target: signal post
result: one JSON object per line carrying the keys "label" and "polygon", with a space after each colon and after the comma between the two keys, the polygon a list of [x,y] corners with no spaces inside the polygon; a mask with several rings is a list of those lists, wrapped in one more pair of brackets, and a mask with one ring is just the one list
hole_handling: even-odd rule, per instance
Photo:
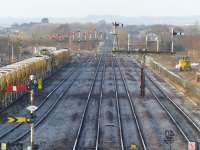
{"label": "signal post", "polygon": [[[17,123],[29,123],[30,125],[30,133],[31,131],[30,140],[30,144],[27,149],[30,150],[37,150],[39,148],[38,145],[35,144],[34,135],[34,121],[36,117],[35,112],[37,110],[37,106],[34,105],[34,95],[36,90],[42,90],[43,86],[42,84],[42,80],[38,80],[37,82],[35,75],[30,75],[29,80],[29,81],[28,85],[24,85],[10,86],[7,87],[7,92],[11,92],[26,91],[30,90],[30,106],[26,107],[28,108],[26,109],[30,111],[30,116],[29,118],[23,117],[4,117],[0,118],[0,122]],[[3,143],[3,147],[6,147],[6,143]],[[17,143],[13,143],[11,144],[15,144]],[[9,142],[8,145],[10,144]]]}
{"label": "signal post", "polygon": [[[184,33],[180,32],[175,32],[173,28],[172,29],[171,33],[172,35],[171,39],[172,41],[171,50],[169,51],[160,51],[159,48],[159,41],[158,37],[156,38],[157,44],[157,50],[155,51],[150,51],[148,48],[148,35],[146,35],[146,39],[145,40],[146,44],[145,45],[145,49],[143,50],[136,51],[136,50],[131,51],[129,46],[130,42],[130,35],[128,35],[128,49],[127,51],[123,50],[119,50],[119,47],[117,45],[118,42],[116,42],[117,40],[116,28],[119,26],[119,23],[114,22],[113,25],[114,30],[112,34],[113,34],[113,39],[114,37],[113,44],[113,48],[112,52],[115,53],[125,53],[131,54],[129,53],[136,54],[140,54],[142,55],[141,68],[140,66],[141,72],[140,76],[141,80],[140,89],[140,94],[143,98],[145,95],[145,58],[147,54],[163,54],[161,53],[168,54],[175,54],[174,49],[173,36],[178,35],[184,35]],[[123,28],[123,23],[122,26]]]}
{"label": "signal post", "polygon": [[30,75],[29,87],[30,89],[30,99],[31,105],[26,108],[30,111],[30,119],[31,117],[30,126],[30,133],[31,131],[30,140],[30,147],[29,145],[28,150],[36,150],[38,149],[38,145],[35,144],[34,135],[34,122],[36,115],[35,117],[35,112],[37,109],[37,108],[34,104],[34,95],[37,88],[37,81],[34,75]]}

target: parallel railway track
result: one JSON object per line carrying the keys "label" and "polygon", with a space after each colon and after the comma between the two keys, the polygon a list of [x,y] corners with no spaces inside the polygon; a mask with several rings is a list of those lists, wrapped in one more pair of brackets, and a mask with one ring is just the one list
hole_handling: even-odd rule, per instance
{"label": "parallel railway track", "polygon": [[113,64],[112,57],[111,53],[106,53],[105,60],[105,62],[106,70],[104,71],[105,75],[103,79],[103,87],[101,92],[100,92],[102,96],[101,103],[99,118],[98,117],[99,123],[99,130],[98,149],[97,147],[95,148],[99,150],[106,149],[111,150],[115,149],[116,150],[121,149],[120,139],[119,132],[119,126],[118,122],[119,120],[117,115],[117,111],[116,106],[117,108],[116,99],[116,94],[114,77],[113,68]]}
{"label": "parallel railway track", "polygon": [[[85,130],[87,122],[86,121],[87,118],[85,118],[89,115],[88,111],[89,107],[92,107],[90,102],[92,98],[95,85],[95,83],[96,83],[99,71],[102,61],[102,57],[103,57],[102,55],[101,58],[99,60],[98,65],[96,69],[93,81],[90,87],[90,88],[86,102],[83,112],[81,119],[81,121],[74,141],[73,148],[71,149],[76,150],[81,149],[81,144],[80,144],[83,139],[82,135]],[[97,124],[95,123],[99,120],[98,119],[93,123]],[[98,107],[97,110],[99,109],[99,106],[96,107]],[[96,142],[94,138],[94,143]],[[92,146],[95,147],[95,145]],[[103,75],[103,70],[102,73]],[[95,100],[94,98],[93,100]],[[92,132],[94,132],[93,130]]]}
{"label": "parallel railway track", "polygon": [[115,64],[113,64],[114,63],[113,59],[115,58],[112,58],[112,69],[113,67],[114,74],[115,90],[116,107],[117,111],[118,125],[119,131],[119,135],[121,150],[124,150],[125,146],[124,145],[124,135],[122,127],[122,122],[121,111],[119,101],[119,90],[118,92],[119,88],[117,82],[117,77],[115,68]]}
{"label": "parallel railway track", "polygon": [[[128,99],[129,108],[131,112],[132,118],[136,126],[137,138],[138,138],[140,143],[135,143],[139,149],[147,150],[147,147],[145,141],[144,136],[142,132],[141,124],[140,124],[138,115],[137,114],[133,100],[131,96],[129,88],[128,88],[126,80],[122,71],[121,70],[120,66],[116,57],[114,57],[115,65],[114,71],[115,75],[116,88],[116,92],[119,92],[119,87],[118,83],[116,79],[117,75],[115,69],[116,67],[117,69],[120,77],[122,81],[122,86],[123,84],[126,96],[127,101]],[[131,146],[126,144],[126,147],[125,147],[124,143],[126,143],[126,139],[124,135],[123,134],[123,124],[127,123],[125,122],[127,121],[123,121],[122,126],[121,132],[122,136],[121,142],[123,145],[122,149],[127,149],[127,146]],[[118,108],[120,113],[120,106],[120,101],[122,101],[123,99],[120,100],[119,94],[117,94],[117,100],[119,104],[119,106]],[[123,101],[123,103],[121,105],[126,103]],[[133,142],[132,144],[134,144]]]}
{"label": "parallel railway track", "polygon": [[[184,138],[187,142],[187,143],[197,141],[200,139],[200,129],[198,125],[193,121],[191,117],[184,112],[181,107],[176,104],[163,90],[163,89],[154,82],[150,76],[146,74],[147,79],[152,83],[156,89],[152,89],[152,85],[149,89],[157,101],[166,112],[180,132]],[[149,84],[147,85],[150,85],[150,83],[148,82]]]}
{"label": "parallel railway track", "polygon": [[105,63],[103,67],[102,78],[101,76],[102,79],[100,85],[100,94],[99,103],[98,114],[97,129],[96,137],[95,150],[98,150],[100,146],[99,144],[100,140],[100,136],[101,124],[101,111],[102,107],[103,93],[103,88],[104,78],[106,69],[106,65]]}
{"label": "parallel railway track", "polygon": [[[147,85],[148,90],[149,90],[154,97],[155,99],[161,107],[166,113],[169,117],[171,121],[176,127],[177,129],[185,140],[187,144],[190,142],[194,142],[199,140],[200,138],[200,128],[196,122],[194,121],[193,121],[192,117],[185,113],[183,109],[172,99],[170,97],[163,89],[162,87],[157,84],[147,72],[148,71],[150,71],[147,69],[146,73],[145,73]],[[140,65],[137,63],[133,63],[135,64],[133,65],[138,67],[137,72],[139,72]]]}
{"label": "parallel railway track", "polygon": [[[139,114],[138,116],[133,96],[130,92],[125,74],[123,73],[116,57],[108,54],[102,53],[95,66],[94,76],[92,80],[91,85],[89,83],[89,90],[87,94],[87,97],[84,102],[80,123],[77,128],[75,132],[73,142],[70,148],[74,150],[85,149],[94,149],[99,150],[103,148],[102,143],[102,137],[104,127],[101,119],[105,119],[102,117],[103,111],[102,103],[104,96],[103,92],[106,67],[106,62],[108,58],[111,58],[111,67],[113,79],[112,81],[114,86],[114,102],[115,102],[112,113],[116,113],[116,121],[113,121],[112,128],[116,129],[116,134],[111,135],[116,138],[118,143],[116,145],[117,149],[123,150],[128,149],[131,140],[134,142],[134,139],[129,140],[126,134],[128,129],[126,129],[127,124],[135,124],[129,129],[132,131],[134,130],[137,137],[137,142],[131,144],[136,144],[139,149],[147,150],[148,146],[145,140],[142,121],[140,121]],[[156,107],[159,107],[163,112],[165,111],[168,116],[166,120],[172,122],[177,129],[180,133],[179,135],[185,139],[184,143],[188,143],[200,139],[200,129],[198,125],[193,121],[191,117],[184,112],[182,108],[173,101],[164,91],[158,84],[158,83],[154,81],[150,75],[146,73],[146,77],[147,87],[151,94],[155,99]],[[83,66],[87,66],[90,61],[89,59],[88,61],[78,67],[73,69],[47,96],[40,105],[36,113],[39,114],[36,116],[39,116],[35,122],[35,128],[39,127],[43,122],[50,114],[55,109],[58,104],[68,92],[74,83],[81,74]],[[21,124],[12,125],[12,126],[0,134],[0,141],[18,142],[24,139],[30,132],[27,125]],[[56,91],[60,90],[58,95],[54,101],[47,105],[48,100],[53,96]],[[129,123],[126,121],[124,115],[130,116],[131,120]],[[90,135],[94,137],[89,140],[85,138]],[[136,69],[138,73],[141,70]],[[85,145],[89,145],[89,147],[84,147]],[[65,84],[65,88],[61,88]],[[16,129],[20,129],[17,133]],[[11,135],[18,135],[12,137]],[[113,144],[115,142],[109,141]],[[117,138],[115,137],[117,134]]]}
{"label": "parallel railway track", "polygon": [[[37,128],[48,116],[51,113],[62,98],[67,92],[71,87],[77,78],[80,74],[81,70],[80,70],[83,65],[88,65],[88,63],[92,60],[88,59],[86,62],[81,65],[80,65],[72,70],[67,77],[62,80],[45,98],[40,105],[39,104],[37,111],[36,109],[36,114],[45,107],[45,105],[48,101],[58,89],[76,73],[75,78],[72,79],[72,81],[65,90],[61,92],[58,98],[52,103],[51,103],[47,109],[45,109],[46,111],[39,115],[36,115],[41,117],[37,119],[35,123],[35,127]],[[21,124],[17,124],[12,126],[8,129],[2,134],[0,135],[0,139],[1,141],[18,142],[23,139],[26,135],[28,135],[30,131],[29,130],[27,126],[28,125]],[[16,131],[16,129],[19,129],[20,131],[20,133],[17,137],[7,138],[11,133]],[[20,127],[24,128],[22,134],[20,129]]]}

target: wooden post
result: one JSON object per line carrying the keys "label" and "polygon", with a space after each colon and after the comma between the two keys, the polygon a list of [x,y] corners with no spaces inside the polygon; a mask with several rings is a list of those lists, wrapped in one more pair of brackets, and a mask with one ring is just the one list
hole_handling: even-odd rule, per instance
{"label": "wooden post", "polygon": [[143,98],[145,95],[145,69],[144,71],[145,67],[145,53],[142,57],[141,70],[141,83],[140,87],[141,89],[140,94]]}

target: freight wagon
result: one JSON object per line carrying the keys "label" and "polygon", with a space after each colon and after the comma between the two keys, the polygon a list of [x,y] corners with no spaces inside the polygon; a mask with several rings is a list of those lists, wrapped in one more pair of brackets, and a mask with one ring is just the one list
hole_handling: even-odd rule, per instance
{"label": "freight wagon", "polygon": [[37,80],[38,79],[44,79],[50,76],[51,74],[64,65],[70,62],[71,57],[70,55],[70,51],[66,49],[62,49],[60,50],[56,50],[51,52],[51,55],[42,55],[35,57],[30,58],[13,64],[5,66],[0,68],[0,109],[4,108],[8,106],[25,93],[26,92],[7,93],[6,90],[9,85],[28,84],[28,80],[30,75],[32,74],[36,75]]}

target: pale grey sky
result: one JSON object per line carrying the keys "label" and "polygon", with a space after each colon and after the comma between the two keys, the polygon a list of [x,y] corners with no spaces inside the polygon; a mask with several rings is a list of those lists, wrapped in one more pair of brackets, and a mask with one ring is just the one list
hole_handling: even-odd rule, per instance
{"label": "pale grey sky", "polygon": [[0,11],[0,17],[41,17],[45,16],[50,17],[83,17],[89,15],[110,15],[133,16],[181,16],[200,15],[200,0],[1,0]]}

